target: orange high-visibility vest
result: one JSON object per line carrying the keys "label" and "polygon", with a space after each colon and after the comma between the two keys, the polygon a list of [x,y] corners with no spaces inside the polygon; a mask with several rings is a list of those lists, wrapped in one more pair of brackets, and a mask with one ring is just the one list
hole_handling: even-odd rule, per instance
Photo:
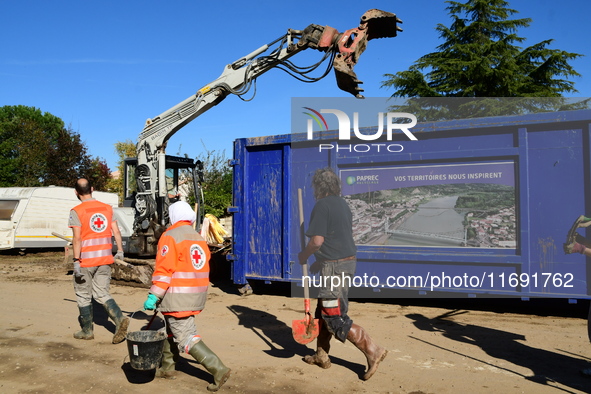
{"label": "orange high-visibility vest", "polygon": [[79,218],[81,225],[81,237],[82,243],[81,248],[80,263],[81,267],[91,267],[112,264],[114,260],[112,253],[112,233],[111,226],[117,224],[113,221],[113,210],[111,206],[96,200],[87,200],[73,208]]}
{"label": "orange high-visibility vest", "polygon": [[182,317],[197,314],[204,308],[209,284],[209,267],[210,251],[206,242],[192,227],[190,222],[180,221],[170,227],[161,237],[158,244],[158,251],[150,292],[162,299],[159,309],[162,313],[172,315],[176,317]]}

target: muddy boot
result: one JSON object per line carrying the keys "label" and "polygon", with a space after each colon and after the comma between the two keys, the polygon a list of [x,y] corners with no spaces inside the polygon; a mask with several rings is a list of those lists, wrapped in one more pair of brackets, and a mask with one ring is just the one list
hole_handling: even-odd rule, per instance
{"label": "muddy boot", "polygon": [[327,369],[331,367],[331,362],[329,356],[330,345],[330,341],[332,336],[323,323],[321,323],[320,331],[317,340],[317,349],[316,354],[312,355],[307,355],[304,357],[304,361],[309,364],[317,365],[323,369]]}
{"label": "muddy boot", "polygon": [[129,317],[124,317],[120,309],[114,299],[110,298],[104,305],[104,307],[107,312],[109,316],[114,322],[116,326],[115,334],[114,334],[112,342],[113,344],[117,344],[122,342],[125,340],[129,323]]}
{"label": "muddy boot", "polygon": [[78,319],[82,330],[75,333],[72,336],[76,339],[90,340],[94,339],[93,330],[93,315],[92,304],[84,307],[79,307],[79,315]]}
{"label": "muddy boot", "polygon": [[178,348],[171,337],[168,337],[163,346],[163,352],[160,367],[156,369],[155,377],[172,380],[176,378],[176,372],[175,367],[177,362],[179,358],[179,352]]}
{"label": "muddy boot", "polygon": [[214,383],[209,384],[207,387],[207,391],[218,391],[221,387],[229,378],[231,370],[225,366],[215,353],[214,353],[204,344],[203,339],[192,346],[189,353],[197,362],[204,366],[206,370],[212,374],[214,378]]}
{"label": "muddy boot", "polygon": [[376,344],[372,340],[364,329],[356,324],[353,324],[346,338],[353,343],[357,348],[363,352],[366,357],[368,364],[368,369],[363,378],[363,380],[367,380],[373,376],[377,369],[379,364],[387,355],[387,350]]}

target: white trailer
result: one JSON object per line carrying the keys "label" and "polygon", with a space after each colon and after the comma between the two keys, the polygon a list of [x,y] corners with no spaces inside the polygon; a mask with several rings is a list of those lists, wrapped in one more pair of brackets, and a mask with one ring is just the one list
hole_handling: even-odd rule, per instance
{"label": "white trailer", "polygon": [[[16,187],[0,188],[0,250],[16,248],[20,249],[64,247],[68,242],[61,238],[51,235],[55,233],[68,239],[72,239],[72,232],[68,225],[69,213],[72,208],[80,203],[75,194],[74,188],[49,186],[50,187]],[[118,197],[116,193],[93,192],[93,197],[116,208],[118,204]]]}

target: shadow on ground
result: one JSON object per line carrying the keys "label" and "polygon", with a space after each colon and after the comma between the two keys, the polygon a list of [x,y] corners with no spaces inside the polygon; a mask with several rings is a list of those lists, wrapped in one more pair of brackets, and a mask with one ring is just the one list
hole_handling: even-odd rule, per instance
{"label": "shadow on ground", "polygon": [[455,322],[454,318],[459,315],[469,313],[468,311],[452,310],[434,318],[428,318],[420,314],[409,314],[405,316],[412,320],[414,325],[422,331],[439,332],[447,339],[479,347],[491,357],[531,370],[532,375],[525,375],[513,370],[510,365],[502,367],[457,351],[453,345],[443,346],[434,344],[422,339],[411,337],[416,340],[422,342],[426,345],[454,353],[492,367],[520,376],[524,379],[544,385],[552,385],[556,383],[578,390],[588,392],[591,388],[591,379],[580,375],[580,370],[589,367],[589,360],[585,360],[576,355],[571,355],[559,349],[551,351],[528,346],[526,335],[474,325]]}

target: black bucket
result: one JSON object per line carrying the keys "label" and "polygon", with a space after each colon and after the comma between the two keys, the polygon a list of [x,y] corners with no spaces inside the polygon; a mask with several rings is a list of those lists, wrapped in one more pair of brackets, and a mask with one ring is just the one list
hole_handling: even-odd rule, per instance
{"label": "black bucket", "polygon": [[127,344],[130,360],[130,364],[133,369],[145,371],[148,370],[156,369],[160,364],[164,342],[168,338],[164,331],[148,331],[141,331],[129,332],[127,335]]}

